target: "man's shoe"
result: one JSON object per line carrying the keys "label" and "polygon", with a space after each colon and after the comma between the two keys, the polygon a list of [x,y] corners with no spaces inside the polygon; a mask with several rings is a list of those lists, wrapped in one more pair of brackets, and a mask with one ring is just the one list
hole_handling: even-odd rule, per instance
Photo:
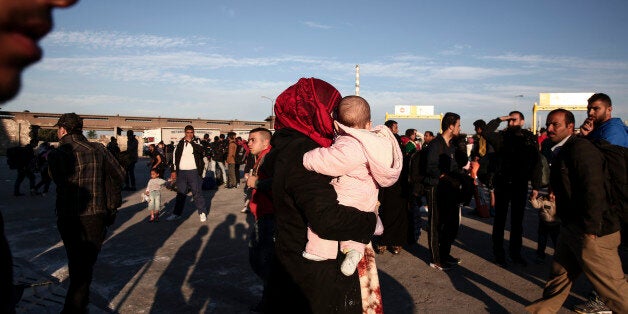
{"label": "man's shoe", "polygon": [[180,215],[172,214],[170,216],[166,218],[166,221],[174,221],[180,219]]}
{"label": "man's shoe", "polygon": [[523,257],[519,255],[520,256],[515,256],[511,257],[513,264],[519,265],[523,267],[525,267],[529,264],[528,263]]}
{"label": "man's shoe", "polygon": [[456,258],[450,255],[449,255],[445,258],[445,262],[444,263],[450,266],[456,266],[460,264],[461,263],[461,259],[460,258]]}
{"label": "man's shoe", "polygon": [[505,268],[509,266],[508,262],[507,262],[505,257],[501,256],[500,257],[496,257],[494,262],[500,266]]}
{"label": "man's shoe", "polygon": [[200,222],[206,222],[207,218],[206,214],[204,213],[200,213],[199,216],[200,218]]}
{"label": "man's shoe", "polygon": [[396,255],[400,253],[401,247],[402,246],[392,246],[392,253]]}
{"label": "man's shoe", "polygon": [[250,211],[248,207],[249,206],[245,206],[241,211],[241,213],[249,213]]}
{"label": "man's shoe", "polygon": [[377,247],[377,253],[380,254],[384,254],[386,252],[387,248],[387,246],[381,246],[381,245]]}
{"label": "man's shoe", "polygon": [[451,266],[438,263],[430,263],[430,267],[434,268],[441,271],[446,271],[451,269],[452,268]]}
{"label": "man's shoe", "polygon": [[599,298],[595,293],[587,302],[574,306],[574,312],[582,314],[612,314],[612,310],[601,300]]}

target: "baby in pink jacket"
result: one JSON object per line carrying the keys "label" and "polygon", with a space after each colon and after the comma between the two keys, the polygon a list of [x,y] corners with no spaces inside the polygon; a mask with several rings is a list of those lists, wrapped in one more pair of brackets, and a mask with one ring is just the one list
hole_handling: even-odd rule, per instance
{"label": "baby in pink jacket", "polygon": [[[402,154],[396,139],[389,128],[380,125],[371,130],[371,123],[370,106],[364,99],[358,96],[348,96],[342,99],[338,107],[336,128],[339,133],[331,147],[316,148],[306,153],[303,158],[303,164],[306,169],[334,177],[331,182],[338,196],[338,200],[340,204],[357,208],[362,211],[377,213],[379,205],[378,200],[378,190],[380,186],[385,187],[392,185],[397,181],[401,171],[402,163]],[[308,239],[303,256],[308,259],[318,261],[336,258],[339,245],[341,250],[346,256],[341,266],[341,271],[348,276],[353,274],[359,262],[364,254],[365,244],[353,241],[333,241],[320,238],[315,231],[308,227]],[[378,226],[375,234],[381,234],[383,227],[378,217]]]}

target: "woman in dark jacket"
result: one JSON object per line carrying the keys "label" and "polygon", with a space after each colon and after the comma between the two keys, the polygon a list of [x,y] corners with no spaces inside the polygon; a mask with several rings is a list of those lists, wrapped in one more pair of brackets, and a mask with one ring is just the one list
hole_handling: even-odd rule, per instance
{"label": "woman in dark jacket", "polygon": [[330,183],[331,178],[305,169],[302,164],[302,155],[315,147],[327,147],[331,145],[333,136],[333,121],[330,114],[340,101],[340,95],[335,88],[322,80],[302,78],[278,97],[275,106],[276,119],[275,132],[271,142],[273,148],[269,154],[269,159],[274,160],[273,195],[276,224],[276,261],[273,266],[265,299],[265,313],[362,313],[362,305],[358,272],[348,277],[340,272],[341,256],[336,260],[312,261],[301,257],[307,241],[307,226],[324,238],[338,241],[351,240],[368,243],[375,229],[376,217],[374,213],[362,212],[354,208],[340,205],[337,201],[337,195]]}

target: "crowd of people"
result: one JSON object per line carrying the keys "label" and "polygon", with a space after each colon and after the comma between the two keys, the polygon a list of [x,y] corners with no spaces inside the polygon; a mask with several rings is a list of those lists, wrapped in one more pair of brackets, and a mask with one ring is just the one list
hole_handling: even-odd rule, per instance
{"label": "crowd of people", "polygon": [[[566,109],[555,109],[547,115],[545,136],[537,137],[524,128],[524,114],[515,110],[488,123],[478,119],[471,157],[467,156],[466,137],[460,134],[460,116],[452,112],[445,113],[438,134],[424,132],[424,142],[417,141],[417,131],[409,128],[403,137],[398,135],[398,124],[391,120],[372,128],[369,103],[359,96],[342,97],[332,85],[318,78],[302,78],[278,96],[275,105],[275,133],[263,128],[251,129],[247,143],[231,132],[210,140],[196,138],[193,125],[185,126],[185,136],[176,144],[150,146],[150,180],[144,193],[149,201],[150,221],[158,221],[162,185],[176,184],[176,202],[168,221],[180,219],[187,195],[191,191],[201,223],[207,221],[208,207],[201,191],[206,181],[237,189],[241,180],[239,170],[244,163],[249,212],[256,218],[250,232],[250,265],[265,284],[262,299],[255,310],[267,313],[383,313],[383,308],[374,252],[398,254],[402,247],[416,240],[418,225],[411,209],[425,203],[428,211],[428,238],[431,267],[442,272],[457,266],[462,260],[451,255],[451,247],[457,236],[461,204],[468,204],[479,183],[488,187],[494,217],[492,243],[495,262],[505,268],[512,263],[525,267],[528,263],[521,253],[523,232],[522,219],[527,200],[539,211],[539,240],[538,261],[544,261],[547,236],[553,239],[555,248],[550,275],[541,298],[525,308],[532,313],[559,312],[574,280],[583,272],[594,288],[592,300],[575,308],[578,313],[628,312],[628,286],[617,251],[626,222],[625,162],[614,160],[609,151],[624,153],[628,143],[627,127],[613,115],[611,97],[600,92],[588,99],[588,117],[577,134],[575,116]],[[132,130],[127,131],[127,149],[121,152],[114,137],[107,147],[90,141],[83,135],[83,119],[74,113],[63,114],[55,125],[60,144],[55,149],[45,142],[35,150],[36,142],[12,151],[9,166],[17,171],[14,195],[20,198],[22,180],[28,179],[31,194],[46,193],[55,182],[57,226],[68,257],[70,281],[62,313],[87,313],[94,264],[121,200],[121,190],[136,191],[135,165],[138,160],[138,142]],[[22,69],[42,57],[36,44],[48,31],[52,22],[52,9],[72,6],[77,0],[34,1],[30,0],[0,0],[0,101],[8,101],[18,93]],[[0,214],[0,311],[14,314],[15,310],[11,253]],[[508,255],[504,247],[504,230],[508,209],[512,218]],[[477,181],[470,176],[471,163],[476,163]],[[166,167],[171,167],[169,180],[163,179]],[[35,183],[34,171],[41,173],[41,182]],[[16,40],[12,32],[19,32],[24,40]],[[497,131],[501,122],[507,122],[507,128]]]}

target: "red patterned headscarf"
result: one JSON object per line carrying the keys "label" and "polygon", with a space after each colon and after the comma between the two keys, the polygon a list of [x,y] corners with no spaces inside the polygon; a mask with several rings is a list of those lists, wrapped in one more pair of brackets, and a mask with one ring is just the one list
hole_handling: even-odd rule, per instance
{"label": "red patterned headscarf", "polygon": [[328,147],[332,144],[333,138],[333,120],[331,116],[332,111],[336,108],[341,99],[340,93],[330,84],[322,80],[314,78],[301,78],[297,83],[291,86],[278,96],[276,102],[274,109],[276,117],[275,129],[287,128],[291,128],[300,132],[306,135],[319,144],[324,147]]}

